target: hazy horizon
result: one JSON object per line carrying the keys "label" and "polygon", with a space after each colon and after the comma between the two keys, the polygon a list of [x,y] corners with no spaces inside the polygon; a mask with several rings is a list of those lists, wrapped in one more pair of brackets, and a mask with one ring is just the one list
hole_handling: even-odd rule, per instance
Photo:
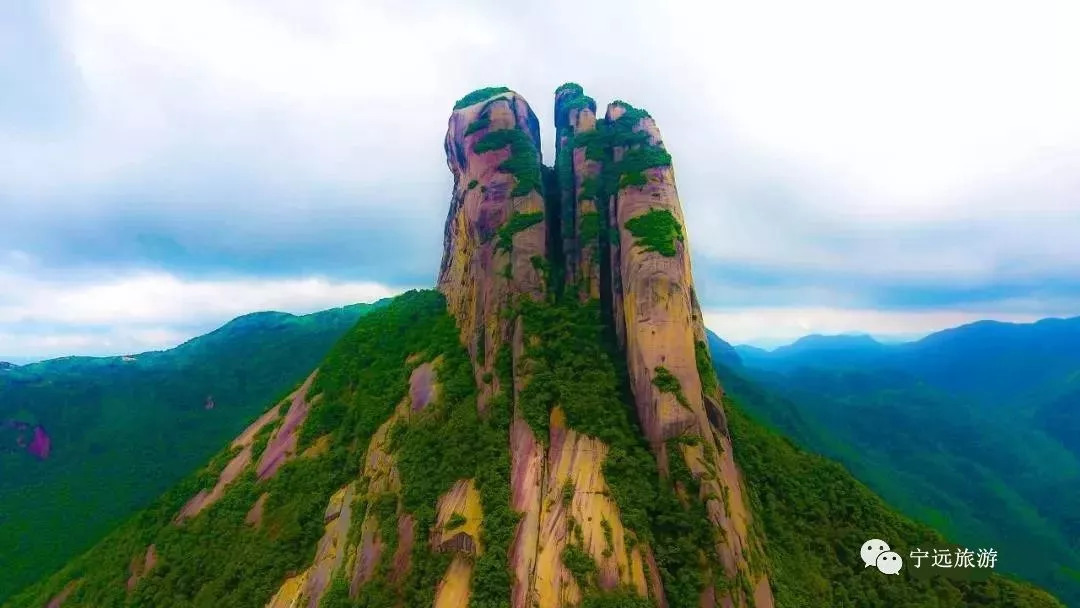
{"label": "hazy horizon", "polygon": [[[926,332],[902,334],[898,333],[888,334],[876,333],[854,330],[830,333],[812,332],[780,338],[760,338],[745,340],[734,340],[720,331],[711,323],[706,314],[706,326],[722,339],[735,347],[748,346],[770,351],[793,343],[808,336],[870,336],[875,340],[884,344],[893,344],[917,341],[931,334],[979,321],[989,321],[1026,324],[1048,319],[1073,317],[1046,317],[1032,321],[1009,321],[998,319],[979,319],[961,324],[937,328]],[[238,315],[218,324],[187,336],[174,343],[165,344],[160,347],[135,351],[102,350],[75,354],[51,354],[40,356],[31,356],[5,355],[0,351],[0,361],[21,366],[44,361],[75,356],[100,357],[105,358],[135,355],[148,352],[168,350],[179,346],[189,340],[203,336],[227,324],[242,315]],[[372,303],[376,300],[365,302],[357,302],[310,310],[293,311],[279,310],[259,310],[244,314],[279,312],[300,316],[351,305]]]}
{"label": "hazy horizon", "polygon": [[[435,282],[451,183],[441,144],[454,101],[479,86],[506,85],[526,96],[540,120],[545,163],[553,162],[553,90],[565,81],[577,81],[602,105],[621,98],[650,111],[673,157],[701,306],[711,328],[734,343],[775,343],[815,332],[915,336],[981,319],[1024,321],[1080,314],[1080,111],[1080,79],[1070,78],[1080,53],[1080,5],[1061,0],[1014,7],[982,2],[719,2],[519,3],[513,11],[488,0],[408,3],[317,0],[300,6],[278,1],[20,1],[0,7],[0,284],[0,351],[18,359],[161,349],[255,309],[310,311],[353,301],[368,301]],[[569,24],[587,24],[589,36],[565,35]]]}

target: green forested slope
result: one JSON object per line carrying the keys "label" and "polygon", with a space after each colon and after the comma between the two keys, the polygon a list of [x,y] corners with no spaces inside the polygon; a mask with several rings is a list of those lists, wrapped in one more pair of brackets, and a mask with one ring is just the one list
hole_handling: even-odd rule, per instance
{"label": "green forested slope", "polygon": [[365,303],[303,316],[272,312],[247,314],[212,332],[170,350],[124,357],[67,357],[0,371],[0,430],[6,420],[41,426],[52,440],[47,459],[28,454],[12,431],[0,436],[0,600],[65,563],[204,462],[264,408],[267,402],[296,384],[322,358],[333,343],[371,307]]}
{"label": "green forested slope", "polygon": [[[427,541],[434,500],[458,478],[476,478],[485,516],[481,537],[486,550],[477,560],[470,607],[508,607],[509,578],[505,550],[518,515],[509,507],[508,411],[505,396],[494,399],[488,416],[477,416],[472,370],[441,294],[414,291],[360,320],[328,355],[309,394],[315,404],[300,433],[301,450],[328,436],[329,450],[290,460],[275,477],[258,482],[250,468],[228,489],[222,500],[182,526],[172,522],[181,506],[220,471],[232,450],[222,449],[209,465],[194,474],[61,571],[15,597],[6,607],[39,607],[67,587],[70,593],[64,606],[263,606],[284,581],[311,562],[324,527],[324,511],[332,494],[357,475],[363,454],[375,431],[407,392],[411,372],[424,361],[437,361],[440,386],[438,403],[390,433],[390,444],[400,460],[402,498],[354,505],[353,509],[386,514],[411,514],[417,523],[409,568],[400,579],[389,578],[392,551],[384,551],[374,578],[354,601],[348,598],[346,581],[334,578],[322,607],[430,606],[432,592],[450,556],[432,551]],[[766,560],[780,606],[976,606],[1053,607],[1061,604],[1030,586],[996,577],[984,582],[915,581],[906,574],[891,578],[862,568],[858,547],[870,537],[888,538],[897,550],[943,541],[935,532],[899,516],[837,464],[802,452],[752,420],[730,401],[727,406],[736,455],[743,469],[760,528],[766,534]],[[531,397],[521,396],[522,407],[549,407],[553,399],[569,406],[569,423],[618,446],[604,467],[621,510],[658,541],[658,563],[667,588],[699,584],[682,576],[680,551],[695,546],[694,517],[666,498],[669,489],[652,474],[632,413],[617,408],[624,372],[604,354],[600,325],[588,308],[546,304],[527,312],[543,338],[536,371],[550,376]],[[129,592],[126,587],[133,561],[152,544],[159,563]],[[617,593],[587,595],[587,606],[638,606]],[[244,520],[260,496],[267,495],[260,525],[250,525]],[[378,533],[391,549],[397,535],[389,528]]]}
{"label": "green forested slope", "polygon": [[1052,596],[1025,583],[1016,582],[997,575],[984,581],[960,581],[939,574],[925,579],[913,578],[909,562],[899,576],[885,576],[871,568],[864,568],[858,550],[870,538],[886,539],[892,549],[906,557],[912,548],[953,547],[939,532],[899,514],[836,462],[798,448],[793,442],[759,423],[746,412],[757,410],[769,394],[720,370],[731,392],[726,403],[736,456],[751,492],[754,510],[764,528],[778,607],[817,607],[910,606],[952,608],[962,606],[1007,606],[1012,607],[1061,606]]}
{"label": "green forested slope", "polygon": [[[1080,517],[1080,461],[1071,429],[1080,428],[1080,392],[1069,394],[1080,372],[1079,320],[1070,318],[1025,325],[984,322],[940,332],[912,344],[887,345],[847,336],[815,336],[769,353],[739,348],[747,356],[740,373],[751,379],[761,398],[746,401],[748,410],[809,450],[837,460],[902,513],[929,524],[963,544],[996,547],[1000,553],[999,568],[1046,586],[1071,605],[1080,602]],[[1061,395],[1045,402],[1046,395]]]}

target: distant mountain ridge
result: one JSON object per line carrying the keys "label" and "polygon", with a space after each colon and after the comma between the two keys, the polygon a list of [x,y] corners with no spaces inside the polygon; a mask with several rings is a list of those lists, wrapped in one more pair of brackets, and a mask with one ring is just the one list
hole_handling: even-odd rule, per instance
{"label": "distant mountain ridge", "polygon": [[983,340],[1009,341],[1029,346],[1045,341],[1055,345],[1070,344],[1080,336],[1080,316],[1063,318],[1047,318],[1028,323],[1007,322],[992,320],[982,320],[936,331],[916,340],[897,342],[883,342],[866,333],[826,334],[811,334],[801,337],[790,343],[769,349],[743,344],[733,346],[738,353],[758,361],[770,361],[777,366],[781,360],[809,354],[818,355],[824,352],[862,350],[866,352],[910,353],[929,348],[938,348],[947,345],[962,348]]}
{"label": "distant mountain ridge", "polygon": [[1080,603],[1080,586],[1073,574],[1080,566],[1080,317],[1022,323],[982,321],[940,331],[913,342],[889,344],[858,336],[810,336],[771,351],[743,346],[734,347],[743,365],[738,370],[776,397],[751,401],[759,409],[751,410],[807,448],[840,460],[867,484],[905,512],[968,541],[1004,539],[1002,566],[1048,586],[1071,604]]}
{"label": "distant mountain ridge", "polygon": [[241,430],[269,399],[293,387],[343,333],[368,311],[385,306],[389,299],[370,304],[356,304],[301,316],[278,312],[261,312],[240,316],[215,330],[167,350],[108,357],[72,356],[0,368],[0,547],[0,603],[9,594],[61,564],[206,459],[228,437]]}
{"label": "distant mountain ridge", "polygon": [[221,326],[204,334],[191,338],[174,347],[123,355],[79,355],[55,357],[19,365],[0,361],[0,370],[18,370],[18,374],[32,375],[52,373],[67,370],[75,370],[88,366],[110,365],[118,362],[136,362],[141,364],[164,362],[209,346],[223,344],[240,333],[253,330],[266,331],[283,328],[296,323],[303,323],[307,320],[319,323],[354,322],[362,314],[374,307],[385,306],[392,298],[387,298],[371,303],[359,303],[301,315],[277,311],[262,311],[241,315],[232,319]]}

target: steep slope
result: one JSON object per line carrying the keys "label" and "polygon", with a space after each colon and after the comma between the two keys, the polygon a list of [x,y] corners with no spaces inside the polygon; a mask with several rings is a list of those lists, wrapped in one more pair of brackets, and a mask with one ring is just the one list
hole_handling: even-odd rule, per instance
{"label": "steep slope", "polygon": [[832,606],[839,607],[894,606],[950,607],[1007,606],[1015,608],[1062,605],[1045,592],[998,576],[979,581],[965,581],[937,575],[922,579],[911,576],[879,578],[863,568],[857,555],[864,538],[888,538],[892,549],[905,556],[915,547],[953,547],[938,532],[895,513],[841,466],[825,458],[802,451],[785,438],[758,423],[743,410],[759,408],[758,400],[771,398],[768,393],[738,377],[735,373],[718,365],[721,378],[732,391],[726,403],[739,465],[746,475],[756,515],[762,519],[778,606]]}
{"label": "steep slope", "polygon": [[[536,119],[523,98],[506,88],[481,89],[460,100],[451,115],[445,147],[454,182],[437,291],[410,292],[360,320],[295,392],[271,407],[204,468],[57,574],[19,595],[10,606],[148,606],[389,607],[759,607],[777,606],[774,589],[806,606],[850,599],[819,583],[802,590],[803,582],[833,571],[854,580],[859,543],[829,533],[829,551],[795,572],[792,560],[815,541],[794,541],[784,532],[821,522],[833,506],[888,513],[836,470],[829,473],[842,492],[832,497],[805,492],[792,498],[811,508],[805,515],[776,507],[775,493],[786,494],[783,474],[816,471],[763,440],[766,457],[749,459],[766,488],[749,488],[736,464],[723,396],[712,367],[693,284],[670,160],[649,114],[621,102],[610,104],[602,120],[577,84],[556,91],[557,168],[540,165]],[[968,598],[985,605],[1058,606],[1048,595],[999,579],[968,583],[916,582],[907,593],[886,591],[899,585],[860,573],[860,598]],[[764,524],[778,529],[777,555],[768,555]],[[765,465],[779,457],[780,479]]]}
{"label": "steep slope", "polygon": [[124,357],[71,357],[0,370],[0,547],[0,600],[63,564],[202,463],[274,398],[298,382],[370,306],[356,305],[303,316],[267,312],[247,315],[173,349]]}
{"label": "steep slope", "polygon": [[1071,375],[1055,390],[1050,392],[1050,396],[1035,408],[1034,423],[1056,439],[1076,456],[1080,458],[1080,368],[1075,373]]}
{"label": "steep slope", "polygon": [[909,516],[934,525],[957,540],[973,544],[993,544],[1001,549],[1001,568],[1043,584],[1071,603],[1080,602],[1080,540],[1077,515],[1080,506],[1080,463],[1076,449],[1080,444],[1068,429],[1080,428],[1080,410],[1068,387],[1080,368],[1080,343],[1074,335],[1080,325],[1076,320],[1048,320],[1033,324],[979,323],[944,331],[911,344],[885,345],[836,337],[820,337],[767,353],[742,350],[746,374],[777,397],[757,403],[752,411],[808,448],[839,460],[864,482]]}

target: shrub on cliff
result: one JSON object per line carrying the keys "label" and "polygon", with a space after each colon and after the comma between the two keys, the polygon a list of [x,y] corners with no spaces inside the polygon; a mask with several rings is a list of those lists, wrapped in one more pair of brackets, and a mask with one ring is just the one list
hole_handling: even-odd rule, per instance
{"label": "shrub on cliff", "polygon": [[496,87],[488,87],[475,90],[461,98],[455,103],[454,110],[458,110],[480,102],[503,93],[510,92],[510,88],[503,86]]}
{"label": "shrub on cliff", "polygon": [[539,156],[531,138],[521,130],[514,128],[491,131],[484,135],[473,147],[473,152],[478,154],[510,146],[510,157],[499,165],[499,171],[512,174],[516,178],[516,183],[510,194],[514,196],[522,196],[534,191],[541,191],[541,177]]}
{"label": "shrub on cliff", "polygon": [[635,238],[635,246],[641,247],[646,251],[654,251],[669,257],[676,255],[675,241],[683,242],[684,238],[681,225],[671,212],[665,209],[650,209],[649,211],[632,218],[626,222],[625,226]]}

